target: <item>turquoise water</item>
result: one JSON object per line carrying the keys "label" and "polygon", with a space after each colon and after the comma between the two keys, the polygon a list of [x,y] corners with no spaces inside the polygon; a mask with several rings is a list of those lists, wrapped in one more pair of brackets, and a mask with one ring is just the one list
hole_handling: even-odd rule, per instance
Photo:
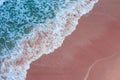
{"label": "turquoise water", "polygon": [[5,51],[7,51],[11,50],[15,47],[16,41],[26,34],[29,34],[32,29],[33,29],[33,25],[37,24],[41,24],[46,22],[46,20],[54,18],[56,15],[56,13],[59,8],[60,7],[64,7],[65,0],[6,0],[0,7],[0,55],[4,55]]}

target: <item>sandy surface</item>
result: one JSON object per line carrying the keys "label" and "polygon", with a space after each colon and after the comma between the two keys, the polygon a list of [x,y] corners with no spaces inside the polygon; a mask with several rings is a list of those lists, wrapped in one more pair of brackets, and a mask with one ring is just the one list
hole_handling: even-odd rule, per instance
{"label": "sandy surface", "polygon": [[28,70],[27,80],[120,80],[120,75],[119,77],[120,72],[120,68],[119,70],[120,64],[120,21],[120,0],[100,0],[99,2],[90,13],[84,16],[79,20],[79,24],[76,30],[71,36],[67,37],[62,46],[62,47],[57,50],[53,53],[48,55],[45,55],[38,60],[31,64],[31,66],[30,70]]}

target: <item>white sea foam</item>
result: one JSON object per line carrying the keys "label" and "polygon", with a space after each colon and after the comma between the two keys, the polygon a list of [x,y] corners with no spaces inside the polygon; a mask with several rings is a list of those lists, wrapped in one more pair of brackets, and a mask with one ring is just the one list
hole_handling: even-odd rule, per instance
{"label": "white sea foam", "polygon": [[[87,13],[92,9],[94,5],[97,1],[98,0],[78,0],[74,2],[69,2],[67,5],[66,9],[62,10],[62,9],[58,12],[56,17],[55,18],[50,20],[45,24],[36,25],[31,34],[29,35],[31,36],[27,36],[18,43],[18,46],[14,52],[14,53],[8,56],[5,56],[0,59],[0,80],[25,80],[27,72],[28,68],[29,70],[30,63],[31,63],[42,56],[44,54],[48,54],[52,52],[56,49],[61,46],[66,36],[70,35],[75,29],[78,23],[78,19],[83,15]],[[40,26],[42,27],[39,27]]]}
{"label": "white sea foam", "polygon": [[2,5],[5,0],[0,0],[0,5]]}

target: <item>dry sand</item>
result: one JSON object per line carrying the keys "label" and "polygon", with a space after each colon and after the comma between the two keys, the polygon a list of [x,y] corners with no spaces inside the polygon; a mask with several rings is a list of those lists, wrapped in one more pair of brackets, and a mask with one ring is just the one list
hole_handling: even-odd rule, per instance
{"label": "dry sand", "polygon": [[71,36],[67,37],[63,44],[61,48],[57,49],[54,53],[47,55],[42,56],[40,59],[32,63],[31,66],[30,70],[28,70],[27,80],[120,80],[120,75],[119,77],[120,72],[120,68],[119,70],[120,64],[120,21],[120,0],[100,0],[99,2],[90,13],[84,16],[79,20],[79,24],[76,30]]}

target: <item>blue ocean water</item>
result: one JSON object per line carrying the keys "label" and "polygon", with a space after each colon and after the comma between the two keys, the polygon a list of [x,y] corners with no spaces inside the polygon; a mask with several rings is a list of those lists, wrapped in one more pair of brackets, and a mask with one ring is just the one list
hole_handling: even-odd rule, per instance
{"label": "blue ocean water", "polygon": [[40,24],[44,23],[49,19],[51,19],[55,17],[56,15],[57,9],[58,11],[61,6],[61,8],[63,7],[64,9],[65,0],[5,0],[5,1],[0,7],[0,55],[4,55],[4,52],[7,51],[11,50],[15,47],[17,39],[21,39],[21,37],[27,34],[29,34],[35,24]]}

